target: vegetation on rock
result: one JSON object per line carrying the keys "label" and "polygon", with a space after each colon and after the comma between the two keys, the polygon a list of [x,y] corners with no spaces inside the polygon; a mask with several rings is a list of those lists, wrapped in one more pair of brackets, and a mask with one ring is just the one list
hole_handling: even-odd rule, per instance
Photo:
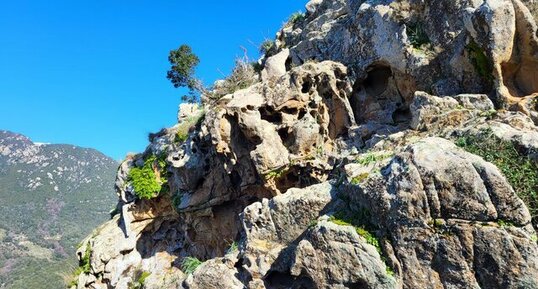
{"label": "vegetation on rock", "polygon": [[470,56],[471,61],[477,72],[483,79],[490,81],[493,79],[492,70],[493,72],[493,65],[491,59],[487,56],[485,52],[475,41],[471,41],[466,47],[469,53],[469,58]]}
{"label": "vegetation on rock", "polygon": [[166,162],[162,157],[158,158],[151,154],[144,162],[143,167],[133,167],[129,172],[128,178],[134,189],[136,196],[140,199],[150,199],[158,196],[167,182]]}
{"label": "vegetation on rock", "polygon": [[491,130],[485,130],[476,135],[465,135],[456,140],[456,144],[464,149],[485,159],[485,160],[494,164],[499,168],[512,186],[517,194],[528,206],[533,218],[535,228],[538,224],[538,165],[528,157],[520,153],[518,149],[512,142],[503,140],[495,136]]}
{"label": "vegetation on rock", "polygon": [[202,110],[196,115],[188,118],[180,123],[176,134],[176,142],[177,142],[181,143],[186,141],[191,130],[197,126],[199,126],[204,119],[205,115],[205,111]]}
{"label": "vegetation on rock", "polygon": [[192,274],[203,262],[198,259],[194,257],[187,257],[185,258],[184,258],[181,264],[181,270],[186,274]]}
{"label": "vegetation on rock", "polygon": [[423,27],[423,24],[419,22],[407,26],[407,32],[408,38],[412,46],[417,49],[421,49],[424,45],[430,44],[430,40]]}

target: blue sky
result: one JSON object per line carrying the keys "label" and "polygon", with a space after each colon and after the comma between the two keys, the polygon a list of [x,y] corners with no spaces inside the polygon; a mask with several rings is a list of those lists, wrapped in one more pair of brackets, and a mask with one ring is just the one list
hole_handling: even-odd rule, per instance
{"label": "blue sky", "polygon": [[128,1],[110,0],[17,0],[13,1],[0,1],[0,128],[24,134],[37,142],[66,143],[95,148],[116,159],[121,160],[127,152],[142,152],[147,144],[147,134],[175,124],[177,109],[183,91],[173,88],[165,76],[169,66],[167,60],[168,52],[183,43],[189,44],[201,60],[197,75],[209,84],[230,71],[235,57],[243,54],[239,46],[245,46],[251,55],[258,56],[256,46],[266,38],[273,38],[278,29],[291,13],[304,9],[307,0],[225,1],[137,0]]}

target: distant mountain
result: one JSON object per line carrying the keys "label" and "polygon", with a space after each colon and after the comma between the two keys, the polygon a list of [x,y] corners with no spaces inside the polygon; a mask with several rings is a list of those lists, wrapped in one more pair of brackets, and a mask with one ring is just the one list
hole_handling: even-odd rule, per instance
{"label": "distant mountain", "polygon": [[25,136],[7,131],[0,130],[0,288],[20,289],[33,288],[65,288],[61,274],[69,274],[68,269],[76,266],[70,257],[74,254],[78,242],[94,228],[109,217],[109,211],[115,206],[117,199],[113,190],[114,179],[118,163],[112,159],[95,150],[68,145],[35,143]]}

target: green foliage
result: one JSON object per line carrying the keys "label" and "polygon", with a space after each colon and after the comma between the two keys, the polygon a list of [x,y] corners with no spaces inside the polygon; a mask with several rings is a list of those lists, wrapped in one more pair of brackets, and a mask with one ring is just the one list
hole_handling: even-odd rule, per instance
{"label": "green foliage", "polygon": [[532,216],[534,226],[538,225],[538,165],[528,157],[519,153],[518,149],[512,142],[503,140],[496,137],[490,129],[482,131],[479,135],[468,135],[458,138],[455,143],[460,147],[471,153],[481,156],[485,160],[494,164],[499,168],[512,186],[517,194],[528,206]]}
{"label": "green foliage", "polygon": [[479,114],[481,115],[479,116],[484,117],[489,120],[494,118],[498,115],[497,110],[493,109],[492,110],[484,111]]}
{"label": "green foliage", "polygon": [[65,283],[68,288],[79,285],[78,284],[78,279],[79,275],[83,273],[83,268],[81,267],[77,267],[72,273],[67,276],[64,277]]}
{"label": "green foliage", "polygon": [[370,221],[371,216],[369,210],[363,208],[363,209],[356,211],[340,211],[330,216],[329,221],[330,221],[337,225],[344,226],[352,226],[355,230],[358,235],[364,238],[367,244],[374,246],[381,257],[386,266],[386,274],[391,277],[394,276],[394,271],[387,265],[386,258],[383,253],[379,240],[373,232],[377,229]]}
{"label": "green foliage", "polygon": [[483,78],[489,81],[493,80],[493,64],[492,60],[488,58],[483,49],[475,42],[471,41],[466,47],[469,54],[470,59],[478,74]]}
{"label": "green foliage", "polygon": [[295,25],[295,24],[304,20],[305,19],[305,15],[303,12],[299,11],[294,13],[289,17],[289,18],[287,23],[291,25]]}
{"label": "green foliage", "polygon": [[130,289],[143,289],[144,287],[145,281],[151,274],[150,272],[138,270],[135,273],[135,277],[136,281],[132,282],[129,282],[128,287]]}
{"label": "green foliage", "polygon": [[411,44],[414,48],[419,49],[423,47],[423,46],[431,43],[431,42],[423,27],[423,25],[419,22],[415,23],[407,26],[407,32],[408,38]]}
{"label": "green foliage", "polygon": [[264,175],[265,179],[266,180],[277,179],[283,176],[288,171],[287,167],[282,167],[273,170],[269,172]]}
{"label": "green foliage", "polygon": [[383,153],[381,154],[371,152],[361,156],[357,159],[357,163],[358,163],[364,166],[367,166],[373,163],[376,163],[380,161],[384,160],[393,156],[393,154],[391,153]]}
{"label": "green foliage", "polygon": [[269,55],[271,50],[273,50],[273,49],[275,45],[274,41],[269,39],[265,39],[260,46],[260,53],[264,55]]}
{"label": "green foliage", "polygon": [[226,253],[227,254],[233,253],[238,251],[238,243],[235,241],[234,241],[227,250]]}
{"label": "green foliage", "polygon": [[79,260],[79,265],[83,273],[88,274],[90,273],[91,269],[91,261],[90,259],[91,255],[91,251],[92,249],[90,243],[88,243],[86,247],[85,252],[80,261]]}
{"label": "green foliage", "polygon": [[338,225],[347,226],[353,226],[358,235],[362,236],[366,241],[369,244],[375,247],[378,252],[382,255],[381,247],[379,242],[377,238],[370,232],[375,230],[375,226],[370,223],[370,213],[367,209],[363,209],[358,211],[340,211],[332,215],[329,220],[330,221]]}
{"label": "green foliage", "polygon": [[171,65],[170,69],[167,73],[167,78],[172,82],[173,86],[177,88],[182,87],[194,88],[195,83],[194,76],[195,70],[200,61],[198,57],[193,53],[191,47],[187,45],[181,45],[178,49],[170,51],[168,59]]}
{"label": "green foliage", "polygon": [[187,257],[185,258],[184,258],[181,264],[181,270],[186,274],[192,274],[203,262],[196,258],[192,257]]}
{"label": "green foliage", "polygon": [[531,240],[536,243],[537,241],[538,243],[538,235],[537,234],[533,234],[532,236],[531,234]]}
{"label": "green foliage", "polygon": [[193,128],[198,126],[202,123],[205,118],[205,111],[201,110],[200,113],[194,116],[188,118],[180,123],[178,127],[178,132],[177,130],[175,141],[179,143],[185,142],[188,138],[190,132]]}
{"label": "green foliage", "polygon": [[157,157],[152,155],[145,160],[143,167],[134,167],[129,172],[128,179],[131,183],[134,189],[136,196],[140,199],[150,199],[159,195],[167,182],[166,175],[166,162],[161,158],[157,159]]}
{"label": "green foliage", "polygon": [[170,69],[167,73],[167,77],[172,83],[175,88],[184,87],[188,88],[189,90],[188,94],[183,96],[181,100],[196,104],[200,99],[200,95],[206,92],[206,89],[200,80],[195,77],[195,70],[200,61],[198,57],[193,53],[191,47],[187,45],[181,45],[178,49],[170,51],[168,59],[171,65]]}
{"label": "green foliage", "polygon": [[496,221],[498,222],[497,223],[501,228],[512,227],[514,226],[514,224],[510,222],[505,220],[500,219]]}
{"label": "green foliage", "polygon": [[351,180],[351,184],[354,185],[358,185],[362,183],[369,178],[369,173],[365,173],[367,172],[363,173],[362,173],[357,176],[352,178]]}

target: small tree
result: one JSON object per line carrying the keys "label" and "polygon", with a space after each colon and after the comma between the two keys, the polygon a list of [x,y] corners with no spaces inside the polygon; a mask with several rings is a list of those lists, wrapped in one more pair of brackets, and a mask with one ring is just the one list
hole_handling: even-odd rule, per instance
{"label": "small tree", "polygon": [[182,97],[184,101],[195,102],[198,100],[200,95],[204,90],[203,83],[194,76],[196,68],[200,61],[198,57],[193,53],[191,47],[187,45],[181,45],[178,49],[170,51],[168,59],[171,65],[170,69],[167,73],[167,77],[172,83],[175,88],[186,87],[189,89],[189,94]]}

